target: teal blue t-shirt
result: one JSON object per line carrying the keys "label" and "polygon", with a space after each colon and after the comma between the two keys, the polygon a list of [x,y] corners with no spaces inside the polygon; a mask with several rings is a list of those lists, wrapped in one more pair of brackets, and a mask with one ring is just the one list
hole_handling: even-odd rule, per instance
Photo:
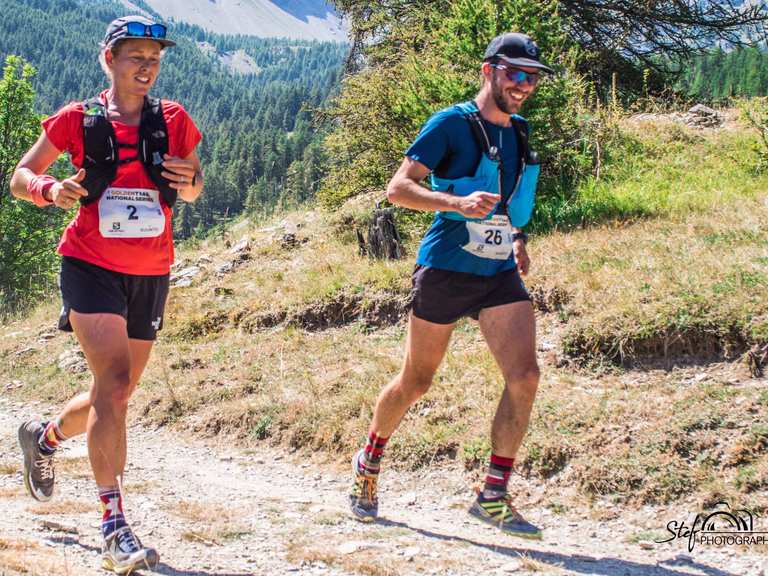
{"label": "teal blue t-shirt", "polygon": [[[443,178],[454,179],[473,175],[480,161],[482,151],[475,142],[469,123],[459,106],[470,107],[476,111],[476,106],[470,102],[441,110],[430,117],[406,152],[406,156],[423,164]],[[463,249],[469,238],[465,222],[447,219],[436,214],[432,224],[422,240],[417,257],[417,264],[447,270],[490,276],[516,268],[513,255],[507,261],[478,257]],[[502,186],[505,198],[510,196],[516,181],[519,165],[518,141],[514,126],[504,127],[482,120],[492,146],[499,148],[503,167]]]}

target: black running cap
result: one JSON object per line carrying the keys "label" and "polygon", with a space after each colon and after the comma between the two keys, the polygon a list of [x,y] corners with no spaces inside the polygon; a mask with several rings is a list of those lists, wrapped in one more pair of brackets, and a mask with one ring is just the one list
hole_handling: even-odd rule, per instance
{"label": "black running cap", "polygon": [[129,39],[147,39],[155,41],[161,44],[163,48],[176,46],[176,43],[163,37],[154,37],[151,35],[141,36],[129,34],[128,29],[129,23],[139,23],[149,27],[159,24],[167,29],[166,25],[149,19],[143,16],[135,15],[118,18],[110,22],[106,30],[103,46],[108,47],[113,45],[120,40]]}
{"label": "black running cap", "polygon": [[515,66],[528,67],[540,69],[546,72],[553,73],[552,69],[541,62],[540,59],[541,51],[535,42],[528,36],[521,33],[512,32],[500,35],[495,38],[489,43],[484,56],[484,61],[497,58]]}

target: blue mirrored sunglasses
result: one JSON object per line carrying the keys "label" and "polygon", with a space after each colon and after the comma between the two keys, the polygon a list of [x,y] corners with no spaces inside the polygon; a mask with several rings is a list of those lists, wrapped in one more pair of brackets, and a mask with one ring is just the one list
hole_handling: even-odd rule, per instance
{"label": "blue mirrored sunglasses", "polygon": [[493,67],[504,71],[507,79],[518,84],[526,82],[531,86],[535,86],[539,79],[539,74],[527,72],[523,70],[500,64],[492,64]]}
{"label": "blue mirrored sunglasses", "polygon": [[127,35],[133,37],[140,37],[164,39],[166,36],[167,30],[166,26],[159,24],[148,25],[140,22],[129,22],[125,24]]}

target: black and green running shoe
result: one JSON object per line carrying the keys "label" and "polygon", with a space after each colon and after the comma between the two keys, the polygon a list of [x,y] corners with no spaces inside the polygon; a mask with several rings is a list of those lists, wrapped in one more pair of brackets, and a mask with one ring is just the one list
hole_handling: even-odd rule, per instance
{"label": "black and green running shoe", "polygon": [[534,539],[538,540],[542,538],[542,531],[537,527],[526,520],[522,516],[513,506],[509,495],[500,498],[485,500],[480,492],[469,510],[469,514],[486,523],[496,527],[508,534],[529,539]]}
{"label": "black and green running shoe", "polygon": [[376,520],[378,512],[377,481],[378,476],[363,473],[360,469],[359,461],[362,451],[362,449],[353,455],[352,464],[354,479],[354,483],[350,496],[350,506],[352,513],[357,520],[368,523]]}

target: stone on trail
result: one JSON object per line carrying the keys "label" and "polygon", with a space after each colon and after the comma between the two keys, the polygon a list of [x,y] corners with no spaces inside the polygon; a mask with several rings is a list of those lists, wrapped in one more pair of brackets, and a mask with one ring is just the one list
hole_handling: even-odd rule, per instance
{"label": "stone on trail", "polygon": [[350,542],[345,542],[338,546],[337,550],[341,554],[345,555],[349,555],[366,548],[368,544],[364,542],[354,541],[348,541]]}
{"label": "stone on trail", "polygon": [[518,560],[513,560],[506,563],[501,567],[501,571],[507,573],[517,572],[523,569],[522,563]]}
{"label": "stone on trail", "polygon": [[58,361],[57,364],[60,370],[72,373],[81,373],[87,371],[88,368],[87,363],[83,354],[79,349],[71,349],[61,353],[58,357]]}

